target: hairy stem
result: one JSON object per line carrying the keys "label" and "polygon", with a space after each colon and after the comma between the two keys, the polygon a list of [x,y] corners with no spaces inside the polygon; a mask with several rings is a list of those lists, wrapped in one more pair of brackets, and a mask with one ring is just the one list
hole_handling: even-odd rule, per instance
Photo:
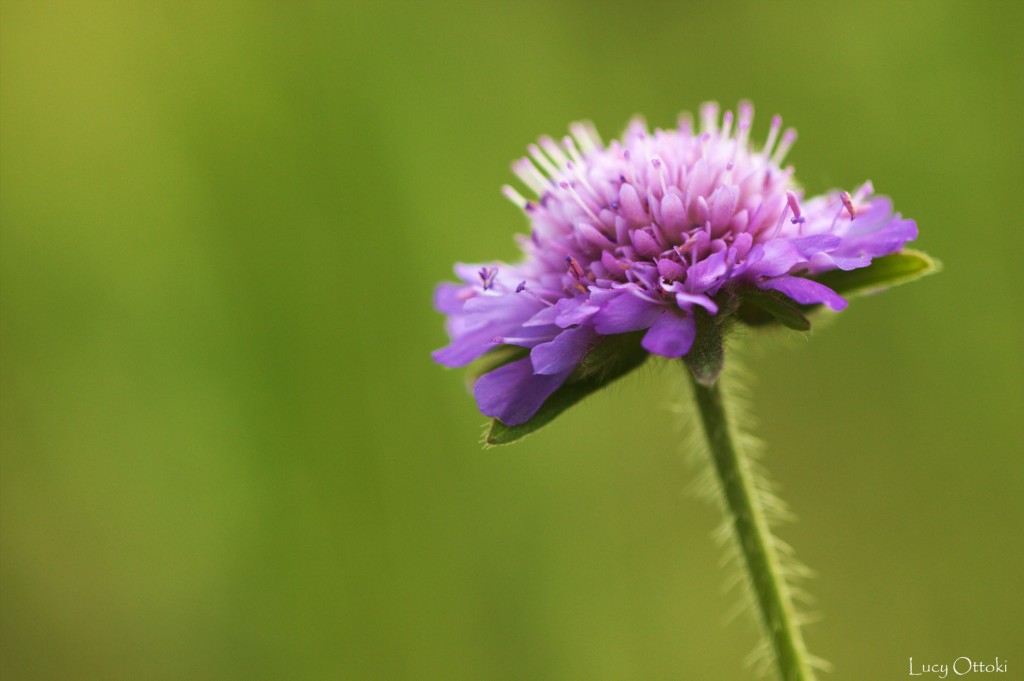
{"label": "hairy stem", "polygon": [[714,466],[724,497],[760,612],[782,681],[813,681],[814,677],[794,609],[789,588],[783,576],[776,541],[770,530],[764,507],[755,482],[749,461],[735,444],[729,427],[719,382],[709,387],[693,381],[694,390]]}

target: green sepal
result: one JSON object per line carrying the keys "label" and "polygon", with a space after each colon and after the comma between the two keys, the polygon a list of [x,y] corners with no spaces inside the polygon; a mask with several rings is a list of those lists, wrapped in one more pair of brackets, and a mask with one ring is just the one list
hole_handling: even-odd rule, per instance
{"label": "green sepal", "polygon": [[874,258],[867,267],[847,271],[839,270],[832,270],[809,277],[833,290],[844,297],[854,297],[878,292],[896,285],[911,281],[940,270],[941,264],[926,254],[912,249],[906,249],[900,252]]}
{"label": "green sepal", "polygon": [[517,426],[507,426],[498,419],[493,419],[484,440],[486,445],[494,446],[510,444],[532,433],[551,422],[562,413],[586,397],[637,368],[646,360],[648,354],[639,344],[644,333],[633,333],[606,336],[587,354],[567,381],[549,397],[530,420]]}
{"label": "green sepal", "polygon": [[725,329],[723,329],[723,320],[728,318],[724,316],[711,317],[703,308],[694,308],[694,314],[696,325],[696,334],[694,342],[690,350],[683,358],[685,364],[692,374],[695,381],[704,386],[710,387],[716,382],[724,367],[724,347]]}
{"label": "green sepal", "polygon": [[739,320],[751,326],[762,326],[774,323],[778,323],[791,329],[802,331],[808,331],[811,327],[811,323],[804,315],[800,307],[787,296],[777,291],[769,290],[762,290],[755,287],[745,287],[739,291],[740,304],[736,314]]}

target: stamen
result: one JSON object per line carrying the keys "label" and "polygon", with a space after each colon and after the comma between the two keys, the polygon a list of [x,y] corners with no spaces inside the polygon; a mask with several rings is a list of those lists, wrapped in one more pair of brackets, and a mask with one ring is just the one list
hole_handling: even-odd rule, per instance
{"label": "stamen", "polygon": [[527,158],[523,157],[513,164],[513,171],[529,188],[539,195],[544,192],[544,185],[548,183],[548,179],[543,176],[537,169],[535,165]]}
{"label": "stamen", "polygon": [[[731,173],[734,167],[736,157],[742,146],[738,136],[738,139],[732,143],[732,150],[729,157],[729,161],[726,163],[725,170],[726,173]],[[724,182],[732,182],[732,175],[725,175],[722,180]],[[744,133],[750,131],[739,131]]]}
{"label": "stamen", "polygon": [[584,272],[577,259],[571,255],[564,257],[567,264],[567,270],[574,279],[578,282],[584,277]]}
{"label": "stamen", "polygon": [[602,198],[593,188],[580,168],[573,162],[567,163],[567,167],[587,190],[600,202]]}
{"label": "stamen", "polygon": [[516,294],[524,292],[531,296],[548,307],[550,307],[556,304],[543,298],[535,292],[527,287],[525,280],[518,284],[515,290]]}
{"label": "stamen", "polygon": [[532,206],[531,202],[523,197],[516,189],[508,185],[504,185],[502,188],[502,194],[518,207],[524,210],[530,210]]}
{"label": "stamen", "polygon": [[601,141],[593,124],[588,121],[575,122],[570,125],[570,131],[580,145],[583,151],[589,153],[601,147]]}
{"label": "stamen", "polygon": [[850,195],[845,191],[840,193],[840,200],[850,216],[851,221],[856,218],[856,211],[852,202]]}
{"label": "stamen", "polygon": [[678,118],[678,127],[680,132],[686,137],[692,136],[693,126],[693,118],[691,113],[687,111],[680,114]]}
{"label": "stamen", "polygon": [[789,208],[793,211],[794,215],[791,221],[794,224],[802,223],[805,222],[806,218],[802,217],[800,207],[796,195],[791,191],[786,191],[787,201]]}
{"label": "stamen", "polygon": [[568,153],[571,160],[577,163],[582,164],[584,161],[578,150],[572,137],[567,135],[562,139],[562,143]]}
{"label": "stamen", "polygon": [[558,173],[557,169],[550,161],[547,157],[536,144],[530,144],[527,148],[529,153],[537,163],[549,177],[555,177]]}
{"label": "stamen", "polygon": [[478,274],[481,280],[483,290],[488,290],[492,288],[494,283],[494,280],[498,272],[497,267],[484,267],[479,270]]}
{"label": "stamen", "polygon": [[840,206],[831,224],[830,231],[833,231],[840,217],[844,210],[848,212],[851,220],[855,219],[856,214],[856,210],[853,205],[850,195],[846,191],[842,191],[839,196]]}
{"label": "stamen", "polygon": [[761,214],[765,207],[765,203],[763,199],[749,216],[747,224],[748,228],[748,231],[764,232],[763,225],[760,224]]}
{"label": "stamen", "polygon": [[[643,168],[643,161],[647,156],[645,147],[640,150],[636,150],[636,154],[628,150],[623,151],[623,157],[629,165],[627,177],[630,183],[639,186],[647,183],[641,179],[645,173],[640,172]],[[646,147],[646,142],[641,138],[638,143]]]}
{"label": "stamen", "polygon": [[797,137],[796,129],[790,128],[785,131],[785,132],[779,145],[775,152],[771,158],[771,162],[776,165],[780,165],[786,155]]}
{"label": "stamen", "polygon": [[723,119],[721,135],[722,138],[726,138],[730,136],[734,116],[732,110],[727,110],[724,114]]}
{"label": "stamen", "polygon": [[600,219],[598,217],[585,202],[572,185],[569,182],[563,181],[558,184],[563,189],[569,191],[574,199],[578,204],[595,222],[600,223]]}
{"label": "stamen", "polygon": [[744,100],[739,103],[737,145],[743,147],[747,144],[750,130],[752,125],[753,113],[753,107],[749,101]]}
{"label": "stamen", "polygon": [[719,110],[719,106],[717,102],[707,102],[701,106],[700,115],[701,113],[701,124],[703,132],[715,132],[717,129],[717,123]]}
{"label": "stamen", "polygon": [[790,208],[788,202],[785,206],[777,224],[769,238],[772,239],[776,237],[780,230],[789,212]]}
{"label": "stamen", "polygon": [[577,260],[574,256],[569,255],[565,258],[567,265],[567,269],[569,273],[573,278],[575,282],[572,286],[567,288],[575,289],[583,293],[587,293],[587,289],[583,282],[585,273]]}
{"label": "stamen", "polygon": [[844,206],[840,206],[831,224],[829,232],[833,232],[840,216],[844,210]]}
{"label": "stamen", "polygon": [[493,343],[505,345],[524,345],[528,347],[532,344],[536,344],[539,342],[537,341],[544,342],[542,338],[514,337],[512,336],[496,336],[491,339]]}
{"label": "stamen", "polygon": [[773,148],[776,141],[782,125],[782,118],[777,113],[772,119],[769,134],[764,147],[762,154],[764,158],[768,158],[771,154]]}
{"label": "stamen", "polygon": [[[696,247],[697,239],[695,234],[691,234],[679,245],[672,248],[678,256],[682,266],[693,266],[696,261]],[[689,251],[689,261],[687,258],[687,251]]]}
{"label": "stamen", "polygon": [[568,162],[568,158],[558,146],[553,139],[547,136],[543,136],[539,140],[540,145],[557,166],[563,166]]}
{"label": "stamen", "polygon": [[703,132],[697,139],[700,145],[700,154],[701,158],[707,160],[707,152],[711,136],[711,132]]}
{"label": "stamen", "polygon": [[663,169],[662,168],[662,162],[659,157],[654,157],[651,161],[652,166],[653,166],[658,174],[663,192],[663,196],[668,196],[667,185]]}
{"label": "stamen", "polygon": [[637,176],[635,166],[632,162],[632,155],[630,149],[623,149],[623,159],[627,162],[628,166],[627,169],[631,176],[632,177],[621,176],[624,182],[628,181],[631,184],[638,184],[636,180]]}

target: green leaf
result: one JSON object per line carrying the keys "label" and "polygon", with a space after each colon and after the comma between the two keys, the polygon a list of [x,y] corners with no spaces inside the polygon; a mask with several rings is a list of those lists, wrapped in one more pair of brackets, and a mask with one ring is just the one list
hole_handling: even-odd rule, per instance
{"label": "green leaf", "polygon": [[846,297],[854,297],[878,292],[887,288],[914,280],[941,269],[940,263],[921,252],[907,248],[901,252],[874,258],[869,266],[851,271],[833,270],[809,277]]}
{"label": "green leaf", "polygon": [[697,329],[695,340],[689,352],[682,359],[693,376],[695,381],[704,386],[710,387],[716,382],[724,367],[724,335],[720,319],[711,317],[701,308],[696,308],[694,312]]}
{"label": "green leaf", "polygon": [[802,331],[808,331],[811,327],[810,321],[804,316],[799,306],[788,297],[776,291],[767,291],[752,287],[741,289],[739,294],[741,302],[736,314],[740,320],[751,326],[759,326],[777,322],[791,329]]}
{"label": "green leaf", "polygon": [[493,446],[510,444],[532,433],[551,422],[562,413],[592,393],[602,388],[640,366],[649,356],[640,345],[642,334],[623,334],[606,337],[586,355],[580,366],[562,387],[555,391],[544,403],[535,415],[528,422],[515,426],[508,426],[497,419],[493,419],[485,438],[485,444]]}

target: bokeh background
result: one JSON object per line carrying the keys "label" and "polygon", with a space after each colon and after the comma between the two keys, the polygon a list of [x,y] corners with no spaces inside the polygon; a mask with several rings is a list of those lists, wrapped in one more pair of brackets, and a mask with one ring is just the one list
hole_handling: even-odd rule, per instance
{"label": "bokeh background", "polygon": [[609,679],[740,679],[757,635],[749,616],[723,624],[738,595],[723,594],[715,510],[685,492],[694,476],[672,408],[682,397],[683,374],[672,364],[649,365],[514,448],[481,450],[482,419],[465,391],[463,374],[433,366],[428,352],[446,342],[430,293],[455,262],[513,258],[524,219],[498,192],[528,142],[587,116],[610,138],[638,111],[661,127],[707,100],[752,99],[759,112],[754,139],[763,139],[771,113],[780,112],[802,135],[790,157],[810,193],[870,179],[922,228],[918,246],[945,261],[944,273],[857,303],[808,338],[758,339],[747,365],[758,380],[752,395],[771,470],[801,520],[781,532],[820,576],[809,585],[823,619],[806,631],[811,650],[835,663],[835,679],[903,679],[909,663],[999,658],[1020,669],[1024,623],[1024,345],[1021,218],[1024,4],[1012,2],[683,3],[559,2],[3,2],[0,17],[2,221],[2,462],[0,485],[0,671],[4,679]]}

